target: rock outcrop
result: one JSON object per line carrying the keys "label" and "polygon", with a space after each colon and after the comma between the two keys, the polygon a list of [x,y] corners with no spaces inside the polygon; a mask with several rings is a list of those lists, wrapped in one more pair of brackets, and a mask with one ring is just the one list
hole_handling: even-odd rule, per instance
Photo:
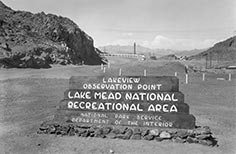
{"label": "rock outcrop", "polygon": [[106,62],[106,60],[100,56],[101,51],[94,47],[93,43],[93,39],[89,36],[77,26],[74,22],[67,18],[50,14],[45,14],[44,12],[33,14],[29,12],[21,11],[15,11],[8,7],[0,1],[0,67],[10,68],[14,67],[19,68],[49,68],[51,64],[60,64],[65,65],[69,64],[78,65],[82,64],[93,65],[101,64]]}
{"label": "rock outcrop", "polygon": [[193,56],[191,56],[187,59],[193,60],[191,59],[205,59],[207,55],[210,56],[210,55],[212,56],[212,60],[218,60],[216,59],[223,61],[231,61],[235,62],[236,58],[236,36],[235,36],[221,42],[216,43],[215,45],[207,50]]}

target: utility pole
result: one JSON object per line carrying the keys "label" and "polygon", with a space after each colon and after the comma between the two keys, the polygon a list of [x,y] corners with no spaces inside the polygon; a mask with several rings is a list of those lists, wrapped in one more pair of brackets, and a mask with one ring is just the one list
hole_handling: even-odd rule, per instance
{"label": "utility pole", "polygon": [[205,62],[206,60],[205,67],[207,70],[208,68],[208,59],[209,53],[208,53],[206,54],[205,55],[205,59],[206,57]]}
{"label": "utility pole", "polygon": [[209,56],[210,60],[210,66],[208,67],[212,68],[212,54],[213,53],[209,52],[210,58]]}
{"label": "utility pole", "polygon": [[134,41],[134,54],[136,54],[136,43]]}

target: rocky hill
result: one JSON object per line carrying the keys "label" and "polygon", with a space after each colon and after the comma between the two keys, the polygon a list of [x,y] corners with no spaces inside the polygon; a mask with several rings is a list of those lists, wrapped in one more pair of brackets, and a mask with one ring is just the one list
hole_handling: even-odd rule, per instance
{"label": "rocky hill", "polygon": [[193,56],[190,56],[189,58],[190,60],[195,59],[199,60],[200,59],[205,59],[206,55],[211,56],[212,58],[212,60],[225,61],[232,62],[230,63],[235,63],[236,61],[236,36],[235,36],[221,42],[217,43],[212,47],[207,50]]}
{"label": "rocky hill", "polygon": [[35,14],[29,12],[23,11],[15,11],[10,8],[4,4],[0,0],[0,67],[10,68],[14,67],[19,68],[49,68],[51,64],[60,64],[64,65],[71,64],[78,65],[82,64],[95,65],[100,64],[105,62],[106,60],[100,56],[100,51],[94,47],[93,43],[93,39],[89,36],[83,31],[71,20],[67,18],[50,14],[46,14],[43,12]]}

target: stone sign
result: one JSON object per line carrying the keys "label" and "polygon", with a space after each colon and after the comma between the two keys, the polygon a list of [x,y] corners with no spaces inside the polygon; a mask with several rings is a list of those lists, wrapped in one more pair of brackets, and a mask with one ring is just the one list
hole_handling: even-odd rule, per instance
{"label": "stone sign", "polygon": [[94,76],[91,77],[85,76],[79,77],[70,77],[69,88],[64,94],[64,98],[61,102],[54,119],[66,122],[79,123],[89,125],[105,125],[124,126],[170,128],[191,129],[195,128],[195,117],[189,113],[189,108],[188,104],[184,103],[184,97],[183,93],[179,92],[179,83],[177,78],[169,76],[155,77],[148,77],[130,76],[116,77]]}

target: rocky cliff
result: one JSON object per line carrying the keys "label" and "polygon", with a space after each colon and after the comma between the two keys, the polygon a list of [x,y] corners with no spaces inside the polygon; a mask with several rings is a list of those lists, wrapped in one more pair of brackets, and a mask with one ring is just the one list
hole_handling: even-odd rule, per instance
{"label": "rocky cliff", "polygon": [[10,68],[14,67],[19,68],[49,68],[51,64],[60,64],[64,65],[71,64],[78,65],[82,64],[95,65],[100,64],[105,62],[106,60],[100,56],[100,51],[94,47],[93,43],[93,39],[89,36],[83,31],[71,20],[67,18],[50,14],[45,14],[44,12],[33,14],[29,12],[23,11],[15,11],[10,8],[4,4],[0,0],[0,67]]}
{"label": "rocky cliff", "polygon": [[205,59],[207,55],[212,57],[212,60],[217,60],[217,59],[221,61],[225,61],[234,62],[236,61],[236,36],[229,38],[223,41],[217,43],[212,47],[207,50],[193,56],[189,57],[190,60],[195,59]]}

